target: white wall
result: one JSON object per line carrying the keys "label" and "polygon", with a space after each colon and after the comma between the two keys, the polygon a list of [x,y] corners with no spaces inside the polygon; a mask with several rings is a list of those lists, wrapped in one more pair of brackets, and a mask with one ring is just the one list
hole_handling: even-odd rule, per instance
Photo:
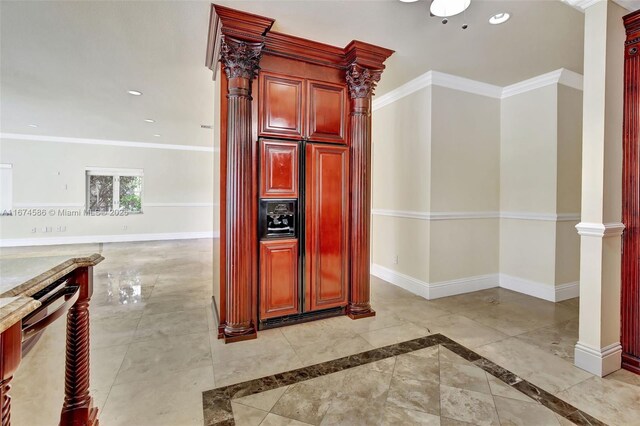
{"label": "white wall", "polygon": [[372,270],[374,274],[430,298],[476,290],[500,285],[550,300],[558,300],[577,295],[579,241],[574,227],[580,216],[580,190],[582,103],[581,76],[562,69],[522,83],[503,88],[439,73],[431,72],[374,101],[373,130],[373,183]]}
{"label": "white wall", "polygon": [[[21,216],[16,215],[0,217],[0,245],[21,245],[61,243],[199,237],[212,236],[214,231],[214,216],[217,209],[214,205],[214,150],[182,150],[24,140],[4,138],[0,140],[0,162],[11,164],[13,171],[13,209],[44,209],[47,213],[44,217]],[[121,217],[61,216],[58,210],[82,211],[85,204],[85,171],[87,167],[134,168],[144,170],[143,213]],[[43,232],[43,228],[51,228],[51,232]]]}

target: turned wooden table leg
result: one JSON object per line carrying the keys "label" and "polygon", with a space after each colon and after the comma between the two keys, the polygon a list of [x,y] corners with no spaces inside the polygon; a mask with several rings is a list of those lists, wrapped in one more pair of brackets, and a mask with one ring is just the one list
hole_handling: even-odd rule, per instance
{"label": "turned wooden table leg", "polygon": [[98,425],[97,408],[93,407],[93,402],[89,391],[90,379],[90,368],[89,303],[93,290],[93,267],[84,267],[76,270],[70,285],[80,285],[78,302],[68,310],[67,319],[66,354],[65,369],[65,396],[59,425],[70,426],[94,426]]}
{"label": "turned wooden table leg", "polygon": [[21,360],[21,340],[22,334],[20,321],[3,332],[0,336],[0,393],[1,415],[1,426],[10,426],[11,398],[9,394],[11,386],[10,383],[13,378],[13,374],[17,369]]}

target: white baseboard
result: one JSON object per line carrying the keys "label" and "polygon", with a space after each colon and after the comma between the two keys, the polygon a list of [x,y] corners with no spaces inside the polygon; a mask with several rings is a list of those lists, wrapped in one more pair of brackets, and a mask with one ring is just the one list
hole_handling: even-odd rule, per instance
{"label": "white baseboard", "polygon": [[579,281],[557,285],[551,285],[525,279],[501,273],[499,281],[500,287],[549,301],[554,302],[558,302],[572,298],[579,297]]}
{"label": "white baseboard", "polygon": [[575,365],[580,368],[599,377],[603,377],[621,368],[621,356],[622,350],[620,341],[602,348],[596,348],[578,341],[575,347]]}
{"label": "white baseboard", "polygon": [[493,274],[469,277],[454,280],[432,283],[428,283],[377,264],[371,264],[371,274],[390,283],[429,300],[491,288],[498,286],[498,274]]}
{"label": "white baseboard", "polygon": [[413,277],[376,264],[371,263],[371,274],[388,282],[429,300],[477,291],[496,287],[500,287],[549,301],[556,302],[579,297],[579,282],[568,283],[554,286],[528,280],[504,274],[492,274],[468,277],[454,280],[431,283],[426,282]]}
{"label": "white baseboard", "polygon": [[80,244],[100,243],[123,242],[146,241],[173,240],[192,239],[215,238],[219,238],[219,231],[213,232],[192,232],[170,233],[121,234],[119,235],[102,235],[80,236],[55,237],[35,238],[5,239],[0,239],[0,247],[44,246],[49,245]]}
{"label": "white baseboard", "polygon": [[422,297],[429,299],[429,284],[415,278],[390,269],[377,264],[370,264],[370,273],[375,276],[381,279]]}

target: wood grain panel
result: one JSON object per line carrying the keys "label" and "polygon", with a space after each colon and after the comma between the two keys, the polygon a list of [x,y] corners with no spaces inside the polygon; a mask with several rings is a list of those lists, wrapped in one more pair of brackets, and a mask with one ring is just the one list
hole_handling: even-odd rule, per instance
{"label": "wood grain panel", "polygon": [[347,305],[348,296],[349,180],[349,156],[348,147],[308,144],[306,150],[306,223],[305,266],[306,288],[305,309],[312,311]]}
{"label": "wood grain panel", "polygon": [[272,136],[299,139],[303,137],[304,105],[305,101],[303,79],[264,72],[260,75],[259,136]]}
{"label": "wood grain panel", "polygon": [[298,292],[298,241],[294,238],[293,239],[260,241],[260,318],[264,319],[299,313]]}
{"label": "wood grain panel", "polygon": [[640,11],[625,17],[625,25],[627,32],[627,40],[625,44],[625,74],[623,162],[623,212],[622,217],[625,228],[623,239],[621,301],[621,342],[623,350],[622,359],[622,367],[640,375],[640,135]]}
{"label": "wood grain panel", "polygon": [[261,143],[261,169],[260,198],[298,198],[298,162],[299,156],[298,143],[268,140],[263,140]]}
{"label": "wood grain panel", "polygon": [[333,84],[310,80],[307,89],[309,98],[308,107],[308,136],[309,140],[314,141],[336,143],[345,143],[346,103],[346,89],[344,85]]}

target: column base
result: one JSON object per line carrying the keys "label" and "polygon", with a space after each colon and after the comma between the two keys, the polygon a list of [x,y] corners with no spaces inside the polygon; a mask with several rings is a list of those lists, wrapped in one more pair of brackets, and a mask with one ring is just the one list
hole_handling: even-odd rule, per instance
{"label": "column base", "polygon": [[231,343],[248,340],[257,339],[257,331],[254,325],[252,323],[247,331],[240,333],[230,333],[227,331],[225,326],[221,325],[219,328],[219,338],[223,338],[226,344]]}
{"label": "column base", "polygon": [[347,316],[354,320],[357,319],[372,317],[376,315],[375,311],[369,307],[368,309],[362,310],[354,310],[352,311],[348,305],[346,312]]}
{"label": "column base", "polygon": [[630,354],[622,353],[622,368],[632,372],[640,375],[640,358],[634,356]]}
{"label": "column base", "polygon": [[600,349],[592,347],[578,341],[575,347],[575,360],[574,364],[579,368],[598,376],[603,377],[621,368],[622,349],[620,341]]}

